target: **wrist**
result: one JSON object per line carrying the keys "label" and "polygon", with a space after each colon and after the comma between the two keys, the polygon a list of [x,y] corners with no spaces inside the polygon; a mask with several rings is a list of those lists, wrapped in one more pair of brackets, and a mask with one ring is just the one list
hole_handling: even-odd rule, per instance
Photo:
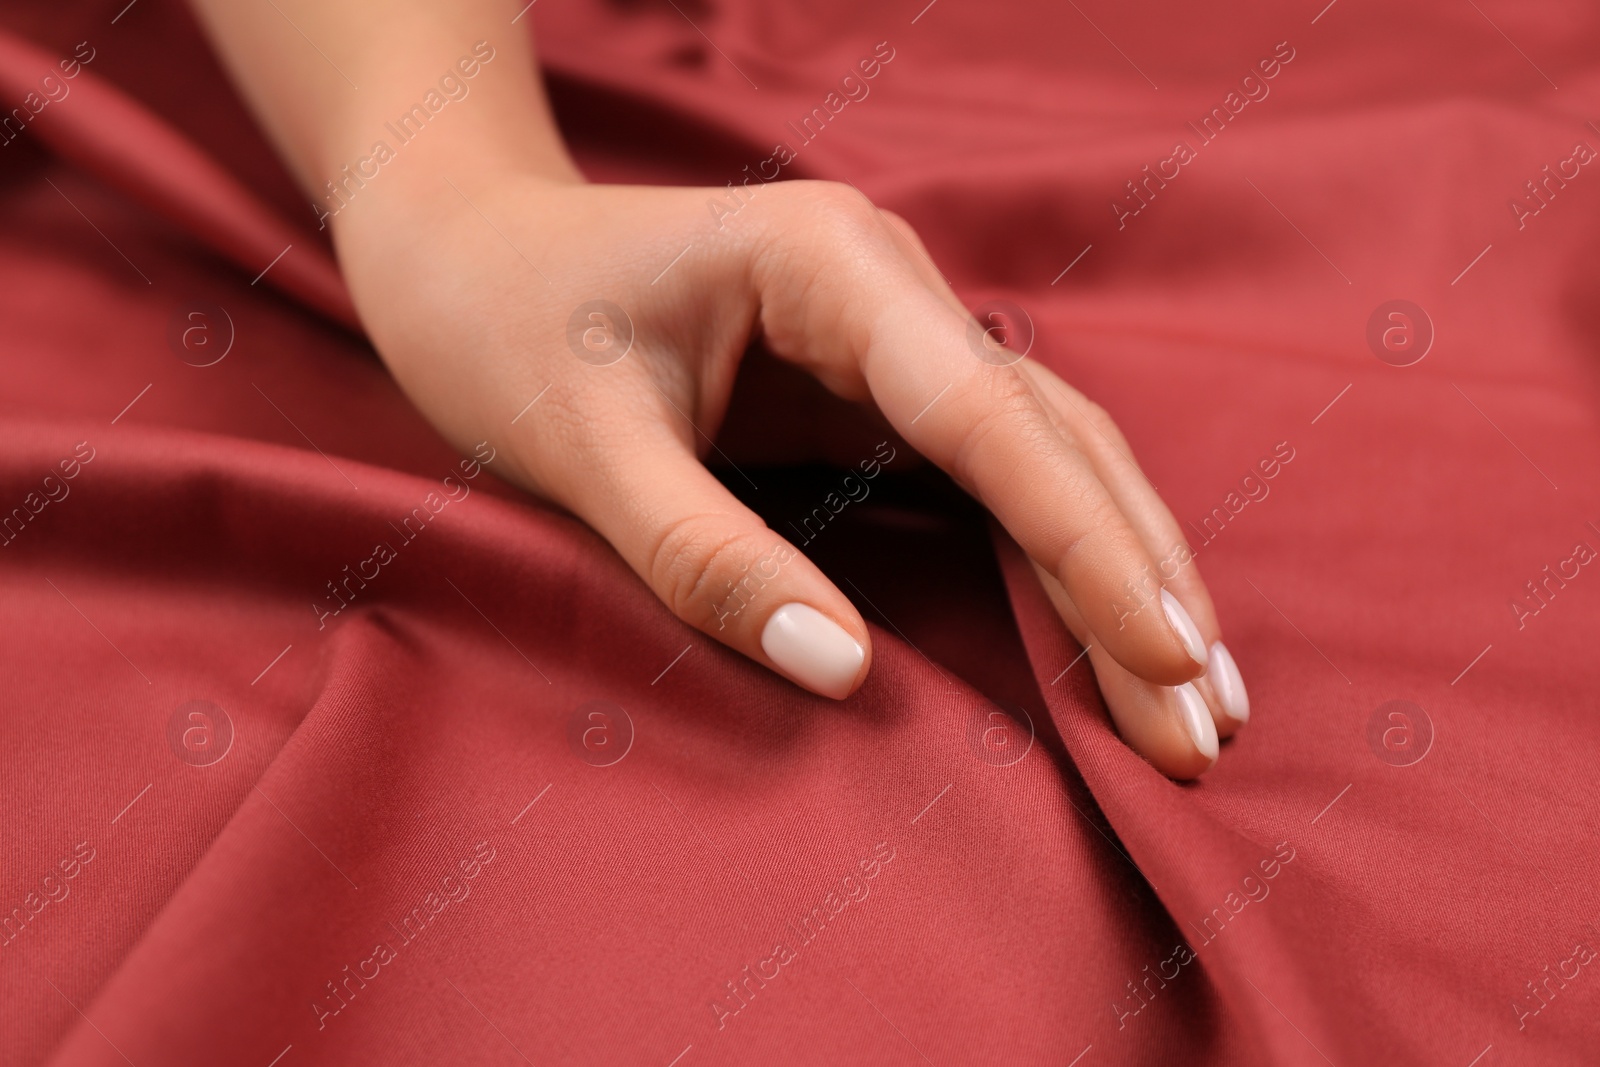
{"label": "wrist", "polygon": [[347,229],[362,216],[424,211],[453,185],[467,193],[500,176],[556,186],[581,183],[584,179],[567,152],[533,69],[524,54],[480,41],[425,88],[400,91],[398,85],[419,83],[395,77],[375,92],[362,93],[363,103],[329,119],[323,141],[310,164],[312,203],[320,228]]}
{"label": "wrist", "polygon": [[536,196],[545,191],[553,194],[586,181],[563,155],[556,157],[538,150],[510,151],[502,144],[475,150],[429,153],[403,158],[403,151],[360,185],[351,180],[361,178],[355,171],[331,193],[314,205],[320,228],[330,230],[336,246],[341,247],[349,240],[370,240],[383,231],[394,237],[447,219],[462,212],[492,212],[486,190],[511,184]]}

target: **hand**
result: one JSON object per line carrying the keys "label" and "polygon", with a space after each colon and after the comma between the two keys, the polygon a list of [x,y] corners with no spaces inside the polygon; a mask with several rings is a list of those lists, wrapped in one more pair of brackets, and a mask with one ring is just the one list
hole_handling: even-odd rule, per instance
{"label": "hand", "polygon": [[[904,221],[880,211],[850,187],[803,181],[762,186],[735,215],[708,210],[708,201],[727,203],[725,190],[605,186],[533,175],[516,166],[446,170],[419,165],[336,219],[335,241],[357,305],[378,351],[421,411],[460,449],[488,439],[498,448],[497,473],[577,514],[599,531],[679,618],[816,693],[842,699],[862,684],[872,664],[869,631],[849,600],[801,553],[726,490],[702,463],[726,411],[740,359],[753,335],[845,399],[873,404],[900,436],[985,504],[1027,552],[1065,622],[1088,654],[1117,725],[1129,743],[1169,776],[1194,777],[1213,764],[1218,743],[1248,716],[1248,704],[1178,525],[1132,460],[1129,446],[1106,413],[1036,361],[1000,366],[979,358],[969,342],[970,317]],[[513,423],[511,418],[535,395],[539,402]]]}

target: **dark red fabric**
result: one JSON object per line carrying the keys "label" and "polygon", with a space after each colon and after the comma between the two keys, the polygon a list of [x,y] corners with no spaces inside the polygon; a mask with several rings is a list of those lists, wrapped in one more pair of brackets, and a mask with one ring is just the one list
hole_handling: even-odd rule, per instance
{"label": "dark red fabric", "polygon": [[[596,180],[738,183],[882,41],[894,57],[783,174],[846,179],[913,222],[966,300],[1014,299],[1038,325],[1035,353],[1111,409],[1192,539],[1252,696],[1254,718],[1199,785],[1171,784],[1118,743],[1078,653],[1013,547],[946,494],[896,473],[816,553],[874,623],[875,673],[849,703],[814,700],[679,624],[588,529],[479,475],[322,631],[312,603],[460,466],[357,339],[322,314],[346,306],[311,218],[179,6],[117,2],[12,7],[0,60],[5,109],[22,106],[33,59],[96,50],[71,90],[0,147],[1,515],[30,514],[2,536],[0,1062],[21,1064],[602,1063],[1550,1064],[1594,1062],[1596,1035],[1596,727],[1600,437],[1593,260],[1600,180],[1573,150],[1600,147],[1597,12],[1573,3],[1009,4],[539,3],[534,21],[564,127]],[[1435,336],[1425,359],[1403,368],[1368,338],[1373,311],[1397,298],[1424,308]],[[755,467],[752,502],[779,525],[827,491],[827,471]],[[227,309],[235,344],[213,367],[180,362],[168,334],[199,303]],[[220,762],[184,762],[182,706],[198,699],[223,708],[235,736]],[[592,700],[626,710],[632,747],[607,767],[581,741]],[[253,286],[280,235],[300,262]],[[158,127],[191,140],[195,154],[161,150]],[[1198,129],[1215,107],[1227,118],[1214,142]],[[1241,80],[1277,55],[1271,81]]]}

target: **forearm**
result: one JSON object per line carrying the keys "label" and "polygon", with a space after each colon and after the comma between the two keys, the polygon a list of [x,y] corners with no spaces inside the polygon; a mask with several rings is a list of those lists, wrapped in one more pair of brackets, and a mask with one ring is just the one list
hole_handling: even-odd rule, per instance
{"label": "forearm", "polygon": [[405,189],[484,169],[516,169],[563,181],[580,179],[561,141],[543,93],[525,19],[511,23],[520,8],[508,0],[194,0],[195,7],[238,86],[314,203],[332,216],[363,198],[402,194]]}

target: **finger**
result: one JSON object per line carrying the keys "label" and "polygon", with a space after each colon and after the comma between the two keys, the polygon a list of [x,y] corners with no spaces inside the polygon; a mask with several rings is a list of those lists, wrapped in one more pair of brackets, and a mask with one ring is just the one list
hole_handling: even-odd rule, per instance
{"label": "finger", "polygon": [[606,538],[680,619],[818,695],[842,700],[857,689],[870,667],[870,642],[865,623],[848,600],[815,565],[723,487],[666,425],[634,432],[600,468],[604,473],[570,494],[569,506]]}
{"label": "finger", "polygon": [[1105,486],[1156,561],[1156,580],[1184,605],[1200,633],[1208,651],[1207,673],[1193,682],[1212,712],[1219,735],[1229,737],[1249,719],[1249,697],[1233,657],[1223,642],[1214,606],[1179,523],[1141,470],[1126,439],[1109,415],[1043,365],[1030,361],[1019,365],[1043,400],[1057,414],[1062,432],[1071,435],[1090,459]]}
{"label": "finger", "polygon": [[[989,366],[950,349],[961,341],[902,322],[867,354],[866,373],[881,407],[911,445],[952,474],[978,496],[1032,558],[1048,569],[1067,589],[1101,646],[1122,665],[1148,680],[1174,685],[1201,674],[1206,654],[1200,636],[1180,604],[1148,579],[1155,569],[1146,548],[1076,443],[1062,437],[1035,394],[1014,368]],[[902,352],[938,353],[943,348],[946,357],[908,361]],[[935,386],[940,369],[951,376],[942,388]]]}
{"label": "finger", "polygon": [[[1156,561],[1160,579],[1193,618],[1208,651],[1206,672],[1192,683],[1204,700],[1220,737],[1229,737],[1249,719],[1248,695],[1235,662],[1222,640],[1213,605],[1179,525],[1139,466],[1124,436],[1106,412],[1041,364],[1029,361],[1018,364],[1050,411],[1058,416],[1058,427],[1088,455],[1099,476]],[[901,215],[879,208],[909,254],[908,259],[926,285],[963,315],[966,309],[934,264],[922,239]]]}
{"label": "finger", "polygon": [[1193,681],[1173,688],[1151,683],[1132,674],[1096,644],[1075,603],[1055,577],[1035,562],[1034,569],[1061,618],[1087,653],[1097,684],[1121,738],[1162,773],[1175,779],[1195,779],[1215,764],[1220,746],[1215,721]]}
{"label": "finger", "polygon": [[[1221,637],[1213,605],[1180,527],[1137,463],[1127,441],[1104,410],[1087,399],[1044,366],[1031,361],[1018,364],[1058,422],[1058,428],[1089,457],[1101,479],[1156,562],[1162,584],[1188,610],[1208,650],[1206,673],[1191,683],[1204,700],[1220,737],[1229,737],[1249,719],[1249,701],[1240,673]],[[925,243],[905,219],[892,211],[879,209],[901,242],[914,269],[925,284],[961,314],[966,309],[930,258]]]}
{"label": "finger", "polygon": [[907,220],[895,212],[879,209],[902,246],[902,251],[909,253],[906,258],[926,285],[958,314],[965,316],[968,310],[934,263],[924,241]]}
{"label": "finger", "polygon": [[969,316],[958,314],[917,276],[876,211],[850,196],[777,232],[772,253],[758,258],[754,274],[762,300],[762,328],[775,353],[837,377],[843,361],[854,360],[880,409],[909,444],[953,475],[990,509],[1029,555],[1059,579],[1077,605],[1097,642],[1120,664],[1146,680],[1174,686],[1202,674],[1208,653],[1179,601],[1138,583],[1155,570],[1146,548],[1101,482],[1087,456],[1058,433],[1053,419],[1016,368],[988,363],[969,344]]}

